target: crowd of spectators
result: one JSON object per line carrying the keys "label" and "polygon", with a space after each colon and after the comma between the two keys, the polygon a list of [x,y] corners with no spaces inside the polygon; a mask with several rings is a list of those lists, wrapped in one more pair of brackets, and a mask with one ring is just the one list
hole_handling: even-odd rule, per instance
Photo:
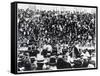
{"label": "crowd of spectators", "polygon": [[25,9],[18,9],[17,12],[17,40],[18,46],[17,44],[18,60],[18,71],[43,70],[55,70],[59,69],[76,68],[89,68],[87,67],[94,68],[95,66],[96,57],[95,54],[95,50],[94,48],[92,49],[84,48],[86,49],[79,49],[76,45],[83,47],[95,47],[95,13],[91,13],[75,11],[72,12],[68,11],[64,11],[46,10],[39,10],[37,9],[33,11],[28,8],[29,9],[23,10]]}

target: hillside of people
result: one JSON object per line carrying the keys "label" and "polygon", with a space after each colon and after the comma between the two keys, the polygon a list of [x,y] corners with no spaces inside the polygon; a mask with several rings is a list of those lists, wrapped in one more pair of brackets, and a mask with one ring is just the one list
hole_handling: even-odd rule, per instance
{"label": "hillside of people", "polygon": [[36,9],[35,11],[28,8],[26,10],[24,9],[18,9],[17,12],[17,63],[18,71],[25,71],[48,70],[59,70],[64,69],[83,68],[95,68],[96,64],[96,48],[95,50],[96,44],[96,26],[95,22],[96,20],[95,13],[82,12],[76,11],[71,12],[66,10],[65,11],[53,10],[40,10]]}

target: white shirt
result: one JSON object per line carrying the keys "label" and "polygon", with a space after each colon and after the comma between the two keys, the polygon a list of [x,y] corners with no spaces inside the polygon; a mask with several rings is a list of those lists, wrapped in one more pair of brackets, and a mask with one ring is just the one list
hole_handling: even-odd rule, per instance
{"label": "white shirt", "polygon": [[52,46],[50,45],[45,45],[44,44],[43,49],[47,49],[48,51],[52,51]]}
{"label": "white shirt", "polygon": [[86,53],[82,53],[83,57],[83,59],[88,59],[86,58],[90,57],[90,55],[88,51]]}
{"label": "white shirt", "polygon": [[50,70],[57,70],[57,67],[55,66],[50,66]]}

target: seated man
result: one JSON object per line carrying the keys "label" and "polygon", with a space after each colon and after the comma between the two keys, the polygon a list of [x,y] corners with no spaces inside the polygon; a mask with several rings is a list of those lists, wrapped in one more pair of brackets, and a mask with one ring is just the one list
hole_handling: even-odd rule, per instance
{"label": "seated man", "polygon": [[82,61],[80,59],[76,59],[75,61],[74,59],[74,63],[73,68],[81,68],[82,66]]}
{"label": "seated man", "polygon": [[86,49],[84,50],[83,50],[82,54],[81,54],[83,59],[87,59],[91,56],[90,55],[87,49]]}
{"label": "seated man", "polygon": [[43,69],[44,59],[43,54],[42,56],[40,52],[39,55],[38,53],[36,58],[37,62],[37,70],[42,70]]}
{"label": "seated man", "polygon": [[56,63],[56,57],[55,56],[51,56],[50,59],[50,61],[48,63],[50,67],[48,68],[51,70],[57,70]]}
{"label": "seated man", "polygon": [[25,71],[32,70],[31,63],[29,57],[26,57],[24,61],[25,61],[24,65],[25,69]]}
{"label": "seated man", "polygon": [[71,64],[65,61],[62,56],[58,56],[57,63],[57,69],[60,69],[71,68]]}

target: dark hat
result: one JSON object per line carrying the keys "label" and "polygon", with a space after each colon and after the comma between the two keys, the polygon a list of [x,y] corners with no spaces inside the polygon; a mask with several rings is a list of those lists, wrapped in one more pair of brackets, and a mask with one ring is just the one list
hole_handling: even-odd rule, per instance
{"label": "dark hat", "polygon": [[52,56],[50,59],[49,63],[48,64],[52,66],[56,65],[56,57]]}

